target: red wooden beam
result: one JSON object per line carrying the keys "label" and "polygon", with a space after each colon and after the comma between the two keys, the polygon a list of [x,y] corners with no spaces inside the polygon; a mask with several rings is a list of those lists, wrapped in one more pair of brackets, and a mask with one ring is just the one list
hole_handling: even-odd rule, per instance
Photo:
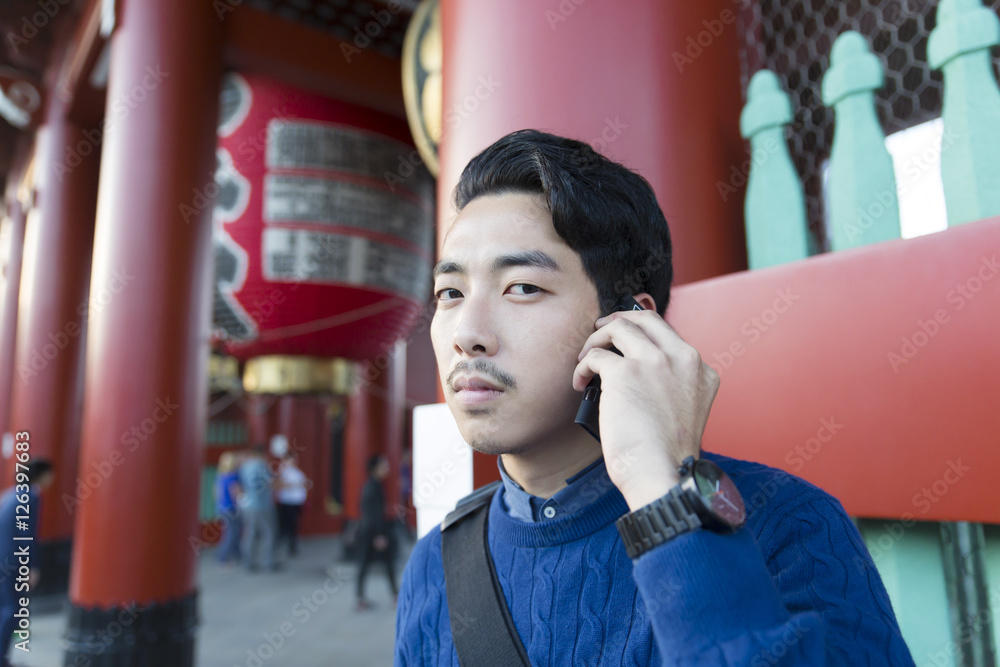
{"label": "red wooden beam", "polygon": [[382,55],[369,46],[361,48],[354,43],[341,41],[323,32],[289,21],[242,4],[227,4],[220,17],[226,30],[224,57],[227,65],[237,70],[249,70],[338,99],[354,103],[405,118],[400,60]]}
{"label": "red wooden beam", "polygon": [[721,373],[722,382],[703,442],[708,450],[777,466],[799,475],[836,495],[851,514],[867,517],[902,517],[920,520],[963,520],[1000,523],[1000,411],[998,407],[1000,352],[1000,217],[913,239],[891,241],[757,271],[737,273],[676,288],[667,320]]}

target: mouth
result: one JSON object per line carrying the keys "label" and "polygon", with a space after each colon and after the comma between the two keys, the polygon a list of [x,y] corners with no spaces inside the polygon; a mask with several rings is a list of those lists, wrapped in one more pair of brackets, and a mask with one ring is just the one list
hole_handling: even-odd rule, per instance
{"label": "mouth", "polygon": [[453,384],[456,401],[465,406],[480,405],[495,400],[503,395],[504,391],[493,383],[481,378],[471,378],[463,377],[457,379]]}

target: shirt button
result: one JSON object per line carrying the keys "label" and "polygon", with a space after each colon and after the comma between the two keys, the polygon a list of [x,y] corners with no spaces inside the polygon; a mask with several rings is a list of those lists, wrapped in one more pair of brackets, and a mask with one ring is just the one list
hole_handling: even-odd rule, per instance
{"label": "shirt button", "polygon": [[543,509],[543,515],[547,518],[553,518],[557,513],[555,508],[551,506],[548,506]]}

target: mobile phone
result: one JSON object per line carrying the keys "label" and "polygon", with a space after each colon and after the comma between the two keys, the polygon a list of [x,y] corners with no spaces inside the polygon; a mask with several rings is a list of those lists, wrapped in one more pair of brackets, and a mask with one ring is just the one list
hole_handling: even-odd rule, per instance
{"label": "mobile phone", "polygon": [[[580,425],[600,443],[599,422],[599,403],[601,392],[601,381],[599,375],[594,375],[584,392],[575,422]],[[631,295],[627,295],[618,302],[611,312],[638,310],[644,310],[640,305]],[[610,351],[623,356],[621,352],[611,345]]]}

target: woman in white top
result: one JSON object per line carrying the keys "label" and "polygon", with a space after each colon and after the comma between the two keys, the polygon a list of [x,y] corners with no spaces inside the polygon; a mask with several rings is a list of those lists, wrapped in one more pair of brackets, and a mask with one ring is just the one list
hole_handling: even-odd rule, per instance
{"label": "woman in white top", "polygon": [[287,452],[282,458],[276,486],[276,496],[279,524],[279,532],[277,545],[281,545],[287,539],[289,556],[296,556],[298,552],[298,525],[300,513],[307,498],[307,492],[311,483],[301,469],[297,466],[296,455],[292,452]]}

